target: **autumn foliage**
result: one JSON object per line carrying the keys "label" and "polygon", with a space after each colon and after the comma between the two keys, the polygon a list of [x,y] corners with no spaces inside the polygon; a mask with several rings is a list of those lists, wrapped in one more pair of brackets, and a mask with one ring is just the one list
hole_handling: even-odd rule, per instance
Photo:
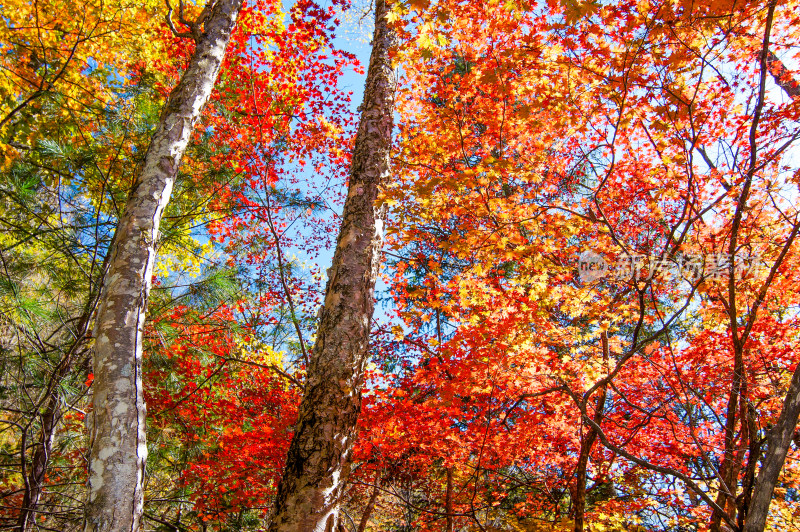
{"label": "autumn foliage", "polygon": [[[391,181],[378,200],[389,207],[388,235],[353,467],[341,504],[346,531],[745,530],[782,426],[793,434],[774,489],[764,530],[790,530],[800,522],[798,433],[783,413],[798,384],[800,277],[797,144],[800,103],[797,42],[799,2],[628,0],[618,2],[413,0],[391,3],[389,20],[400,39],[393,56],[399,75]],[[302,398],[358,117],[342,81],[365,71],[338,34],[353,5],[255,0],[244,6],[217,84],[188,150],[164,222],[148,315],[144,377],[149,418],[145,530],[265,530]],[[46,474],[32,529],[79,530],[85,487],[92,323],[114,230],[161,107],[195,49],[174,7],[170,29],[162,2],[60,2],[16,2],[0,19],[0,368],[0,524],[15,528],[31,491],[30,477],[46,448]],[[187,18],[204,7],[186,3]]]}

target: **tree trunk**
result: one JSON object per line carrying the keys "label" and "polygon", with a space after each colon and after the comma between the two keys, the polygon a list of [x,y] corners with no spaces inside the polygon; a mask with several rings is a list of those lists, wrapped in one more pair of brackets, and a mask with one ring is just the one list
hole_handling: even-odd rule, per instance
{"label": "tree trunk", "polygon": [[[762,532],[765,528],[769,507],[778,478],[786,457],[800,414],[800,366],[796,366],[790,385],[784,400],[784,404],[777,424],[770,432],[767,439],[767,447],[762,466],[756,479],[751,500],[746,506],[747,514],[744,528],[744,532]],[[800,99],[800,84],[795,80],[787,77],[787,70],[777,57],[766,49],[766,63],[775,82],[792,99]]]}
{"label": "tree trunk", "polygon": [[445,509],[446,515],[446,525],[445,532],[453,532],[454,528],[453,513],[453,466],[447,467],[446,482]]}
{"label": "tree trunk", "polygon": [[[18,530],[25,532],[33,528],[35,515],[44,489],[45,478],[57,427],[61,417],[61,403],[63,399],[60,390],[61,383],[71,372],[77,357],[85,353],[85,349],[91,327],[91,323],[98,301],[98,290],[92,290],[90,297],[79,319],[77,328],[73,331],[74,339],[71,344],[65,351],[65,355],[53,371],[41,404],[46,402],[46,406],[41,415],[41,425],[38,443],[32,459],[31,469],[27,476],[22,506],[18,520]],[[102,264],[98,285],[102,284],[108,265],[108,254]]]}
{"label": "tree trunk", "polygon": [[45,475],[55,434],[55,429],[60,413],[60,396],[57,390],[53,390],[46,407],[41,416],[41,429],[38,443],[34,453],[29,474],[25,480],[25,491],[17,525],[20,532],[26,532],[33,528],[35,514],[44,485]]}
{"label": "tree trunk", "polygon": [[[579,458],[576,468],[576,486],[574,516],[574,524],[573,528],[574,532],[583,532],[584,528],[584,523],[586,500],[586,487],[588,463],[592,448],[597,438],[597,432],[591,425],[588,431],[581,443]],[[607,397],[607,386],[601,386],[593,417],[593,422],[599,426],[603,418],[605,405]],[[609,349],[608,335],[604,331],[601,335],[601,340],[604,363],[607,367],[610,354]]]}
{"label": "tree trunk", "polygon": [[346,202],[317,332],[317,339],[312,351],[306,386],[293,439],[289,448],[286,467],[278,489],[269,530],[273,532],[322,532],[336,529],[341,492],[350,472],[351,454],[361,402],[361,394],[374,301],[374,291],[383,239],[384,207],[376,204],[379,188],[388,176],[394,102],[395,79],[388,53],[394,37],[386,22],[387,9],[384,0],[377,0],[372,52],[366,83],[360,123],[355,142]]}
{"label": "tree trunk", "polygon": [[748,402],[746,406],[747,428],[748,454],[747,463],[742,482],[742,492],[737,499],[737,523],[739,530],[743,530],[747,517],[751,503],[755,479],[755,473],[762,454],[761,450],[763,442],[758,436],[758,431],[756,419],[756,410],[752,403]]}
{"label": "tree trunk", "polygon": [[762,532],[765,527],[769,507],[778,478],[783,466],[800,414],[800,364],[795,368],[792,378],[777,424],[770,432],[762,466],[757,477],[750,506],[748,509],[744,532]]}
{"label": "tree trunk", "polygon": [[[765,528],[769,507],[775,487],[800,416],[800,366],[796,366],[777,424],[769,433],[763,463],[755,482],[752,498],[746,508],[747,514],[743,532],[762,532]],[[792,99],[800,99],[800,84],[795,80],[788,77],[786,68],[774,54],[768,51],[768,42],[764,47],[765,63],[776,84]],[[774,9],[774,2],[770,9]]]}
{"label": "tree trunk", "polygon": [[[743,394],[743,387],[746,382],[743,349],[738,340],[734,338],[734,367],[731,388],[726,410],[726,420],[724,440],[724,449],[718,475],[720,485],[716,500],[717,506],[726,511],[731,519],[735,519],[736,506],[735,502],[738,486],[738,479],[741,466],[742,451],[737,446],[736,426],[740,416],[738,415],[740,403],[746,400]],[[720,511],[714,510],[711,517],[710,532],[721,532],[723,516]],[[742,428],[740,432],[740,438],[744,436],[744,432],[746,420],[741,420]]]}
{"label": "tree trunk", "polygon": [[381,478],[380,473],[376,476],[374,487],[363,513],[358,527],[357,532],[366,532],[366,529],[369,523],[370,518],[373,511],[380,491]]}
{"label": "tree trunk", "polygon": [[117,229],[95,324],[94,376],[90,436],[89,490],[85,531],[135,532],[139,529],[143,507],[143,481],[146,456],[145,411],[141,380],[142,337],[161,217],[168,202],[180,162],[201,112],[213,89],[243,0],[217,0],[207,6],[196,26],[196,49],[188,67],[169,97],[142,164]]}

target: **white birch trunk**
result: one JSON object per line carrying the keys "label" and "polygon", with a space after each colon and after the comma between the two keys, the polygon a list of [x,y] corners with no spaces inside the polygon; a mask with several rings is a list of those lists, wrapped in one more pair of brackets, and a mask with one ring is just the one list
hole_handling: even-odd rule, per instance
{"label": "white birch trunk", "polygon": [[84,531],[136,532],[139,528],[143,509],[143,482],[146,457],[145,408],[141,378],[142,337],[161,218],[169,199],[180,162],[201,112],[212,91],[243,0],[216,0],[210,8],[189,66],[169,96],[117,228],[95,326],[94,375],[90,438],[89,490]]}
{"label": "white birch trunk", "polygon": [[317,339],[312,352],[305,391],[282,479],[279,486],[269,528],[269,532],[329,532],[338,528],[338,512],[341,493],[350,471],[351,455],[361,403],[361,395],[374,302],[374,291],[383,240],[384,207],[376,204],[379,188],[389,175],[389,155],[393,123],[395,76],[388,53],[394,37],[386,22],[387,9],[384,0],[377,0],[372,51],[365,89],[360,122],[353,153],[347,197],[317,333]]}

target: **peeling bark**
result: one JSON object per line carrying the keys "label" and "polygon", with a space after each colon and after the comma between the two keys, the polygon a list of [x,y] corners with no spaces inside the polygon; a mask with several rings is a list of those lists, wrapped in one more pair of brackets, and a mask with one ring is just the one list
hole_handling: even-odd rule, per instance
{"label": "peeling bark", "polygon": [[84,531],[136,532],[139,528],[143,509],[143,481],[146,456],[145,411],[141,373],[143,331],[161,218],[170,196],[179,165],[199,116],[213,89],[243,0],[217,0],[209,5],[210,13],[206,18],[189,66],[170,95],[148,149],[116,231],[95,325],[94,374],[90,439],[89,491]]}
{"label": "peeling bark", "polygon": [[387,26],[385,1],[377,0],[372,53],[366,82],[361,118],[353,153],[347,197],[317,333],[317,339],[312,351],[307,381],[284,473],[279,485],[269,530],[273,532],[325,532],[336,530],[341,493],[350,472],[351,455],[361,403],[361,395],[374,300],[374,291],[383,239],[384,207],[376,204],[379,188],[389,174],[389,155],[393,122],[395,79],[389,56],[394,34]]}

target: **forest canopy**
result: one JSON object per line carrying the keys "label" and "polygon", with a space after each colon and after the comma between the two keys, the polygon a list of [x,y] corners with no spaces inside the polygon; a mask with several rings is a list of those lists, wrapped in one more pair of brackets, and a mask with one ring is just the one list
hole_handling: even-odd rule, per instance
{"label": "forest canopy", "polygon": [[575,531],[782,531],[800,528],[800,248],[800,48],[800,2],[723,0],[524,1],[376,0],[370,3],[255,0],[17,0],[3,3],[0,21],[0,529],[27,531]]}

